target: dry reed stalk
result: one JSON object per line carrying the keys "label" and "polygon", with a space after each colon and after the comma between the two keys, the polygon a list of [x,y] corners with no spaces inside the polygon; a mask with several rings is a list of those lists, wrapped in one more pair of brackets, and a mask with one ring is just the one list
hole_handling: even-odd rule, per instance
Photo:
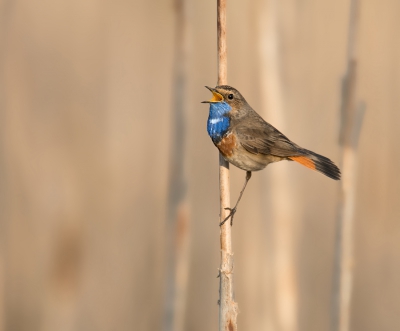
{"label": "dry reed stalk", "polygon": [[[219,331],[237,331],[237,316],[238,308],[233,299],[233,257],[231,237],[231,227],[230,222],[225,222],[220,228],[221,263],[219,273],[220,280],[219,315]],[[217,0],[217,25],[218,47],[218,85],[222,85],[227,84],[227,55],[226,32],[226,0]],[[219,176],[220,198],[220,224],[228,215],[230,211],[226,210],[230,205],[229,163],[219,154]]]}
{"label": "dry reed stalk", "polygon": [[[288,174],[287,164],[280,164],[278,168],[272,167],[262,174],[263,186],[274,192],[271,196],[264,190],[262,194],[264,201],[271,200],[271,204],[268,212],[272,218],[270,222],[271,242],[267,247],[273,252],[269,252],[270,256],[269,270],[265,270],[270,284],[267,284],[266,294],[268,310],[265,314],[263,325],[265,330],[272,330],[293,331],[297,329],[298,300],[298,286],[296,281],[295,254],[294,239],[295,235],[293,201],[291,197],[292,187]],[[260,49],[260,69],[261,101],[266,119],[280,130],[285,132],[286,122],[284,107],[284,97],[282,77],[282,65],[281,61],[282,55],[279,48],[280,26],[280,5],[279,0],[267,0],[262,2],[259,13]]]}
{"label": "dry reed stalk", "polygon": [[167,224],[167,276],[164,322],[162,327],[166,331],[183,331],[189,266],[189,242],[190,238],[189,223],[189,210],[187,192],[187,155],[185,147],[186,135],[185,111],[187,110],[187,69],[188,35],[187,1],[183,0],[176,0],[175,4],[176,14],[175,42],[174,71],[174,92],[172,141],[168,199]]}
{"label": "dry reed stalk", "polygon": [[364,105],[356,106],[357,61],[357,36],[359,5],[358,0],[352,0],[350,12],[347,63],[347,68],[342,87],[341,124],[340,138],[342,165],[342,174],[341,187],[339,195],[338,216],[336,226],[335,253],[332,296],[331,327],[331,331],[348,331],[350,324],[351,298],[352,294],[353,274],[353,240],[355,192],[356,188],[357,152],[357,147],[364,111]]}

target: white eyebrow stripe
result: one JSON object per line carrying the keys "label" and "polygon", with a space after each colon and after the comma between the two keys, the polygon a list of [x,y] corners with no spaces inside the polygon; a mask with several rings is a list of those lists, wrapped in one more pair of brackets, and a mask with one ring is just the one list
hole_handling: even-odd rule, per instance
{"label": "white eyebrow stripe", "polygon": [[215,119],[211,119],[210,122],[211,124],[215,124],[220,122],[224,120],[221,118],[213,118]]}

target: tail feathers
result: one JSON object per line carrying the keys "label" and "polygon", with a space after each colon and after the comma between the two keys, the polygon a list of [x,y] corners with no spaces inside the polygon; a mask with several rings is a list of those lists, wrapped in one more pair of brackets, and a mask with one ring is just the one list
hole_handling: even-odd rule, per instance
{"label": "tail feathers", "polygon": [[307,150],[303,150],[305,155],[297,156],[293,156],[288,158],[297,162],[310,169],[315,170],[335,180],[339,180],[341,176],[340,169],[329,159],[316,153]]}

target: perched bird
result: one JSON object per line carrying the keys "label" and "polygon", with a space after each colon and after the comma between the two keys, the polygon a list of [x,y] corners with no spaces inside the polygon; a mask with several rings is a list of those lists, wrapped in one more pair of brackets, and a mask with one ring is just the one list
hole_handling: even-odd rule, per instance
{"label": "perched bird", "polygon": [[239,202],[253,171],[263,170],[270,163],[284,160],[295,161],[310,169],[315,170],[335,180],[340,180],[340,170],[330,159],[303,148],[292,142],[288,138],[267,122],[249,105],[245,99],[235,88],[226,85],[222,85],[214,88],[206,87],[212,92],[213,96],[211,100],[202,102],[210,104],[207,131],[214,144],[226,160],[237,167],[246,171],[246,180],[234,208],[227,208],[231,212],[220,225],[224,224],[231,216],[231,224]]}

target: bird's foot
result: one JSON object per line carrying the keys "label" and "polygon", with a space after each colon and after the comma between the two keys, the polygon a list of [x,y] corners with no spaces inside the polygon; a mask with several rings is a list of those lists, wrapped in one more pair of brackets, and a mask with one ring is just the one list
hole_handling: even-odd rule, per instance
{"label": "bird's foot", "polygon": [[231,219],[230,223],[231,227],[233,224],[233,220],[234,214],[235,214],[237,210],[236,211],[236,207],[232,208],[226,207],[228,208],[224,208],[225,210],[229,210],[230,212],[228,216],[218,225],[222,226],[230,217]]}

